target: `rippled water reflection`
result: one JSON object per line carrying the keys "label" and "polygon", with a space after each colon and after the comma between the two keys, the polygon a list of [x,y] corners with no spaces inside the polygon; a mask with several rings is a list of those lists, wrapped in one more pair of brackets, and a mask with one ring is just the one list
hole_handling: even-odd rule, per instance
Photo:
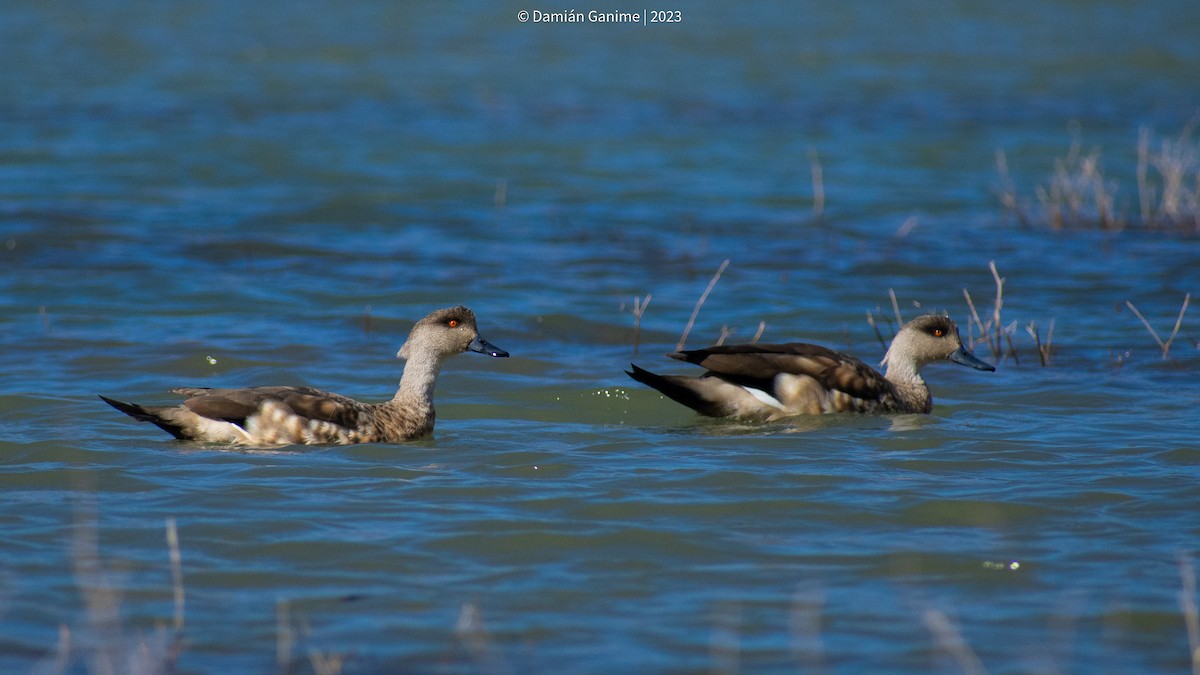
{"label": "rippled water reflection", "polygon": [[[990,673],[1185,671],[1190,650],[1178,601],[1181,562],[1197,551],[1197,323],[1192,308],[1167,359],[1124,303],[1131,300],[1165,338],[1187,293],[1200,291],[1195,237],[1145,232],[1055,232],[1007,220],[995,199],[997,148],[1029,199],[1077,133],[1105,150],[1105,172],[1132,209],[1137,129],[1176,134],[1197,108],[1195,3],[933,3],[915,12],[876,2],[831,6],[687,4],[684,24],[668,29],[519,25],[516,3],[466,3],[461,10],[370,2],[300,7],[211,1],[189,5],[10,3],[0,13],[0,324],[5,361],[0,380],[4,553],[0,570],[0,670],[101,671],[104,661],[170,653],[174,603],[166,521],[177,523],[186,605],[179,671],[315,669],[308,654],[341,655],[347,672],[699,671],[969,672],[974,658]],[[702,308],[687,344],[749,339],[765,320],[764,340],[814,340],[876,361],[884,351],[864,318],[891,316],[890,288],[905,316],[940,308],[966,323],[965,288],[985,315],[995,294],[990,260],[1005,280],[1002,311],[1016,350],[992,373],[931,366],[932,416],[838,417],[754,427],[699,419],[624,376],[629,362],[678,373],[685,367],[665,359],[721,261],[731,262]],[[436,438],[408,444],[241,453],[174,441],[103,406],[96,393],[153,403],[174,385],[308,384],[371,400],[390,396],[402,365],[392,358],[411,322],[433,308],[462,302],[476,309],[483,332],[513,359],[455,358],[442,375]],[[1054,326],[1050,366],[1042,368],[1025,325]],[[812,159],[823,167],[825,218],[813,220]],[[635,355],[631,305],[650,294]]]}

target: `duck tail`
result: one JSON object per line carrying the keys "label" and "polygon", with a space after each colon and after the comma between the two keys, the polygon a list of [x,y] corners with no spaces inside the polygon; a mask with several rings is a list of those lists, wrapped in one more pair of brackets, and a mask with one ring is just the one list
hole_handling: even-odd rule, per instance
{"label": "duck tail", "polygon": [[630,363],[632,370],[626,372],[631,378],[656,390],[665,396],[704,415],[718,417],[729,414],[719,403],[704,395],[704,389],[698,378],[675,376],[664,376],[643,369]]}
{"label": "duck tail", "polygon": [[102,400],[118,410],[140,421],[152,423],[179,439],[187,438],[182,426],[162,417],[161,412],[165,407],[142,406],[138,404],[120,401],[99,395]]}

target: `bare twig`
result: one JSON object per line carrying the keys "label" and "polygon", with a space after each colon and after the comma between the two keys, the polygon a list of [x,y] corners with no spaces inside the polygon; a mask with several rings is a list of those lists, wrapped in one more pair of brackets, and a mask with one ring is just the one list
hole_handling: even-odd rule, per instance
{"label": "bare twig", "polygon": [[721,264],[697,302],[686,326],[677,345],[677,351],[683,350],[687,337],[691,330],[702,306],[713,289],[722,274],[729,265],[730,260],[726,259]]}

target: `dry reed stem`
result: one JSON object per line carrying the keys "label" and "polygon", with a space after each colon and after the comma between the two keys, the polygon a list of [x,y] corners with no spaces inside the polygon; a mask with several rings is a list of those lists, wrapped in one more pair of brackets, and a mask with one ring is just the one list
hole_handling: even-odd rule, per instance
{"label": "dry reed stem", "polygon": [[476,666],[474,672],[491,673],[504,673],[513,672],[512,668],[505,660],[499,650],[495,648],[495,641],[487,627],[481,610],[477,604],[466,601],[461,607],[459,616],[455,624],[454,633],[457,642],[467,653]]}
{"label": "dry reed stem", "polygon": [[813,196],[813,217],[815,221],[821,221],[823,218],[823,214],[825,202],[825,196],[823,180],[823,171],[816,149],[810,148],[809,155],[812,176]]}
{"label": "dry reed stem", "polygon": [[[986,340],[986,329],[978,313],[968,290],[963,288],[964,297],[971,313],[968,319],[968,337],[971,343],[972,351],[977,344]],[[979,339],[971,338],[971,329],[972,321],[979,330]]]}
{"label": "dry reed stem", "polygon": [[886,350],[887,348],[887,344],[877,325],[873,311],[868,311],[866,315],[868,324],[870,325],[882,347]]}
{"label": "dry reed stem", "polygon": [[334,653],[326,654],[314,648],[310,648],[308,652],[309,659],[314,671],[315,675],[340,675],[344,665],[344,659],[343,655]]}
{"label": "dry reed stem", "polygon": [[718,339],[715,344],[717,346],[723,345],[726,340],[736,332],[735,329],[731,329],[727,324],[723,324]]}
{"label": "dry reed stem", "polygon": [[185,615],[185,592],[183,582],[182,565],[180,549],[176,522],[174,518],[167,518],[166,523],[166,533],[172,576],[174,607],[174,627],[177,637],[183,634]]}
{"label": "dry reed stem", "polygon": [[999,356],[1001,353],[1001,345],[1000,341],[1002,329],[1001,328],[1001,310],[1003,303],[1003,285],[1005,280],[999,276],[998,270],[994,260],[989,262],[989,268],[992,274],[996,284],[996,295],[994,303],[993,316],[993,320],[996,340],[994,352]]}
{"label": "dry reed stem", "polygon": [[1017,322],[1014,321],[1003,329],[1003,333],[1009,349],[1008,355],[1012,358],[1015,365],[1019,366],[1020,364],[1019,358],[1012,340],[1012,336],[1016,331]]}
{"label": "dry reed stem", "polygon": [[717,604],[713,609],[709,647],[712,672],[720,674],[735,674],[741,672],[742,632],[744,622],[741,605],[733,601],[724,601]]}
{"label": "dry reed stem", "polygon": [[122,593],[112,579],[110,570],[106,569],[99,556],[98,537],[95,512],[90,508],[78,515],[72,539],[72,559],[76,583],[83,598],[87,628],[84,634],[87,645],[88,672],[103,675],[112,675],[118,672],[122,657],[120,653],[123,637],[120,624],[119,609]]}
{"label": "dry reed stem", "polygon": [[507,198],[508,185],[506,179],[501,178],[497,180],[494,192],[494,205],[497,209],[506,206]]}
{"label": "dry reed stem", "polygon": [[893,288],[889,288],[889,294],[895,318],[897,330],[905,324],[901,316],[896,295]]}
{"label": "dry reed stem", "polygon": [[1191,668],[1193,675],[1200,675],[1200,610],[1197,606],[1196,599],[1196,576],[1190,557],[1180,554],[1179,559],[1179,564],[1182,588],[1178,595],[1178,600],[1185,623],[1189,640]]}
{"label": "dry reed stem", "polygon": [[[1200,145],[1192,144],[1190,137],[1200,117],[1192,118],[1175,139],[1164,139],[1157,154],[1150,157],[1149,161],[1156,168],[1163,183],[1155,221],[1179,227],[1190,222],[1193,229],[1200,229]],[[1190,174],[1196,178],[1196,189],[1189,188],[1186,183]]]}
{"label": "dry reed stem", "polygon": [[1139,129],[1139,137],[1137,151],[1136,175],[1141,221],[1144,226],[1151,221],[1151,212],[1154,199],[1153,190],[1148,181],[1149,149],[1150,132],[1148,128],[1144,126]]}
{"label": "dry reed stem", "polygon": [[905,238],[916,228],[919,223],[918,217],[914,215],[907,218],[899,227],[893,236],[898,239]]}
{"label": "dry reed stem", "polygon": [[1165,360],[1169,358],[1169,350],[1180,329],[1184,315],[1190,303],[1190,291],[1186,294],[1172,332],[1166,341],[1162,340],[1154,329],[1147,320],[1131,301],[1126,301],[1126,305],[1141,321],[1161,349],[1162,355],[1162,359]]}
{"label": "dry reed stem", "polygon": [[276,624],[277,628],[276,643],[276,656],[277,672],[282,673],[287,673],[291,671],[292,657],[295,641],[295,634],[291,623],[289,602],[281,598],[276,604]]}
{"label": "dry reed stem", "polygon": [[1055,320],[1051,319],[1046,342],[1042,343],[1039,330],[1036,322],[1032,321],[1026,326],[1026,330],[1035,341],[1040,361],[1041,366],[1044,367],[1048,365],[1050,360],[1050,350]]}
{"label": "dry reed stem", "polygon": [[[288,674],[296,671],[293,655],[297,641],[297,630],[293,625],[292,615],[288,601],[281,598],[276,604],[276,659],[277,673]],[[343,668],[345,659],[344,655],[332,652],[326,653],[310,646],[306,653],[313,671],[317,675],[340,675]],[[300,616],[297,620],[300,634],[307,640],[311,640],[312,628],[304,618]]]}
{"label": "dry reed stem", "polygon": [[[1138,134],[1135,171],[1138,224],[1147,229],[1173,229],[1183,232],[1200,233],[1200,145],[1192,136],[1200,120],[1199,114],[1188,122],[1177,136],[1156,141],[1148,127],[1141,128]],[[1116,183],[1105,179],[1101,164],[1101,150],[1097,148],[1083,152],[1078,129],[1072,130],[1072,141],[1066,156],[1056,160],[1049,182],[1034,189],[1043,223],[1052,228],[1095,226],[1109,230],[1119,230],[1130,224],[1130,219],[1116,210],[1118,193]],[[1008,175],[1007,160],[1001,151],[997,151],[997,168],[1001,176],[1000,203],[1024,223],[1025,219]]]}
{"label": "dry reed stem", "polygon": [[816,588],[799,589],[794,593],[788,617],[792,651],[800,667],[799,673],[827,672],[824,641],[822,635],[825,594]]}
{"label": "dry reed stem", "polygon": [[1009,171],[1006,154],[1002,149],[996,149],[995,155],[998,172],[1001,178],[1000,195],[1001,204],[1013,214],[1023,226],[1027,226],[1029,221],[1026,215],[1020,207],[1014,183],[1011,178]]}
{"label": "dry reed stem", "polygon": [[49,673],[66,673],[71,662],[72,636],[70,628],[64,624],[59,625],[59,637],[55,649],[55,653],[53,662],[44,666],[39,666],[38,670]]}
{"label": "dry reed stem", "polygon": [[644,298],[634,297],[633,307],[632,311],[634,318],[634,338],[633,355],[635,358],[638,354],[640,341],[640,325],[641,319],[651,299],[652,295],[648,293]]}
{"label": "dry reed stem", "polygon": [[766,324],[766,320],[760,321],[760,322],[757,330],[750,342],[750,344],[756,344],[762,336],[765,330]]}
{"label": "dry reed stem", "polygon": [[183,581],[182,561],[176,522],[174,518],[167,518],[166,523],[166,534],[171,568],[174,608],[173,625],[174,631],[165,657],[168,670],[174,670],[184,646],[185,608],[185,593]]}
{"label": "dry reed stem", "polygon": [[922,617],[927,627],[933,635],[936,647],[950,655],[957,663],[961,672],[971,675],[985,675],[987,671],[979,658],[964,639],[954,622],[942,611],[932,608],[924,610]]}
{"label": "dry reed stem", "polygon": [[725,259],[711,279],[707,287],[698,300],[686,326],[677,345],[676,350],[679,351],[683,350],[687,337],[691,330],[702,306],[713,289],[721,276],[730,263],[730,259]]}

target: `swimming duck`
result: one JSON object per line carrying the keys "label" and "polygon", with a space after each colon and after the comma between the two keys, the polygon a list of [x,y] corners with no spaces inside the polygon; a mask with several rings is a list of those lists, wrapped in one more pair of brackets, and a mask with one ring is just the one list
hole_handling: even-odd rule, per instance
{"label": "swimming duck", "polygon": [[671,353],[666,356],[705,367],[709,371],[699,377],[659,375],[633,365],[628,375],[706,416],[768,421],[796,415],[844,412],[879,413],[930,413],[933,399],[919,371],[925,364],[946,360],[980,370],[994,371],[995,367],[980,360],[963,346],[957,326],[948,316],[923,315],[905,324],[894,338],[881,364],[887,367],[883,375],[855,357],[817,345],[801,343],[728,345]]}
{"label": "swimming duck", "polygon": [[393,399],[382,403],[364,403],[344,396],[307,387],[273,386],[231,389],[179,388],[170,391],[190,398],[176,406],[146,406],[100,397],[113,407],[137,419],[152,423],[181,439],[254,446],[293,444],[345,444],[369,442],[400,442],[432,434],[435,420],[433,393],[440,368],[445,360],[466,350],[502,358],[510,355],[479,336],[474,313],[464,306],[440,309],[417,321],[396,357],[407,360],[398,389]]}

